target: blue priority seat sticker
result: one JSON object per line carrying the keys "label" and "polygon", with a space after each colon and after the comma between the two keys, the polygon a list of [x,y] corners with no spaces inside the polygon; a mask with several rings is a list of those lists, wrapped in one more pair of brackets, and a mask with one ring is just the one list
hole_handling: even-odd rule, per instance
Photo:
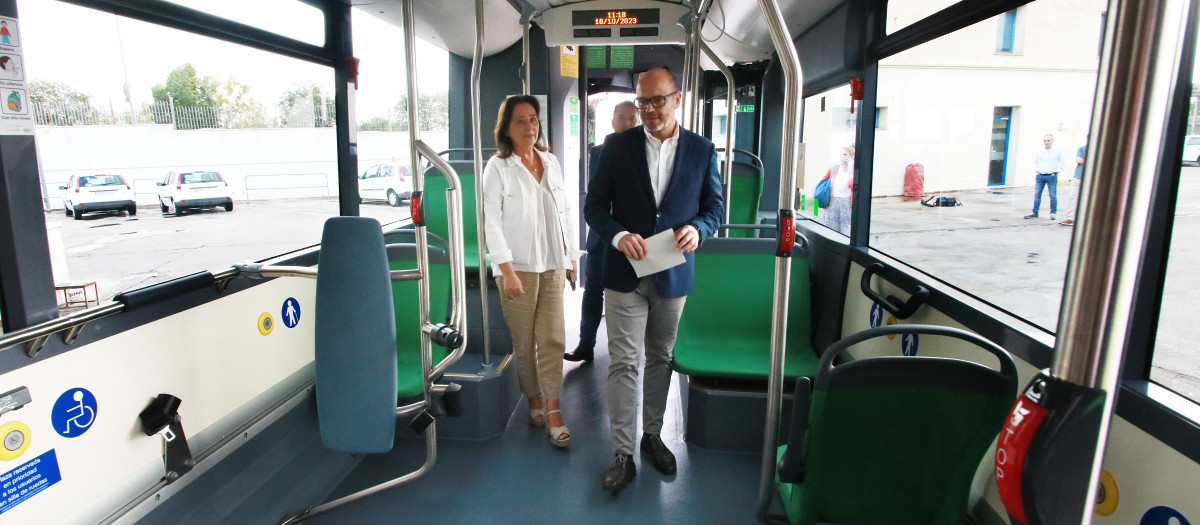
{"label": "blue priority seat sticker", "polygon": [[61,475],[55,450],[51,449],[37,457],[11,470],[0,475],[0,514],[4,513],[61,481]]}

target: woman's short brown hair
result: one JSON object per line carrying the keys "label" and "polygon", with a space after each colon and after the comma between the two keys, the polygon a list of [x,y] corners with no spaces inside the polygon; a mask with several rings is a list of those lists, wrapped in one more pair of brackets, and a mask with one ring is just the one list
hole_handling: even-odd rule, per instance
{"label": "woman's short brown hair", "polygon": [[547,152],[549,148],[545,146],[545,134],[540,122],[540,105],[536,97],[525,95],[515,95],[507,98],[501,103],[494,132],[494,136],[497,149],[497,156],[501,158],[507,158],[513,154],[514,144],[508,134],[508,128],[511,123],[516,106],[522,103],[530,104],[539,118],[539,128],[538,137],[534,145],[536,149]]}

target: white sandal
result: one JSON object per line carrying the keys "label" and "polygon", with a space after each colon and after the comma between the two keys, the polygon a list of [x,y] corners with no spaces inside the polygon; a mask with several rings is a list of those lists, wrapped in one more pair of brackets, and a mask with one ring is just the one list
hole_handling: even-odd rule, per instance
{"label": "white sandal", "polygon": [[544,408],[530,408],[530,425],[534,427],[542,427],[546,426],[547,417],[546,409]]}
{"label": "white sandal", "polygon": [[[568,447],[570,440],[570,436],[569,431],[566,425],[560,426],[550,426],[547,418],[546,423],[552,444],[558,447]],[[552,409],[545,414],[548,416],[555,413],[561,413],[560,409]]]}

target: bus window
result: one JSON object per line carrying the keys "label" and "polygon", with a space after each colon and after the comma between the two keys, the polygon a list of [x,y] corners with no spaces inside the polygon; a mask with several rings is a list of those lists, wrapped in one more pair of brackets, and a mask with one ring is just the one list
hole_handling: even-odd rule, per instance
{"label": "bus window", "polygon": [[[339,214],[333,75],[330,68],[201,36],[58,2],[21,2],[22,40],[29,82],[51,256],[54,280],[59,302],[67,310],[94,306],[117,294],[205,270],[220,271],[235,263],[265,259],[318,243],[324,219]],[[61,34],[91,34],[87,46],[71,45]],[[304,13],[307,5],[292,1]]]}
{"label": "bus window", "polygon": [[[1196,402],[1200,402],[1200,353],[1194,344],[1200,332],[1194,319],[1194,294],[1200,283],[1195,276],[1200,257],[1200,166],[1200,114],[1194,109],[1199,102],[1194,91],[1189,104],[1187,135],[1182,155],[1166,271],[1149,379]],[[1193,69],[1193,84],[1195,79],[1197,69]]]}
{"label": "bus window", "polygon": [[324,45],[325,32],[323,15],[319,9],[297,0],[258,0],[254,2],[245,2],[237,0],[167,0],[173,3],[269,31],[304,42],[319,46]]}
{"label": "bus window", "polygon": [[[1005,15],[994,17],[883,60],[879,68],[878,106],[886,107],[886,124],[876,129],[873,167],[871,246],[1053,333],[1056,329],[1073,223],[1073,179],[1077,149],[1086,143],[1099,60],[1094,49],[1101,29],[1095,22],[1107,4],[1099,0],[1078,3],[1036,1],[1021,8],[1018,22],[1029,27],[1019,52],[997,53],[997,28]],[[902,16],[907,3],[892,3],[888,16]],[[953,197],[961,206],[922,206],[939,204],[939,197]]]}
{"label": "bus window", "polygon": [[886,33],[891,34],[940,11],[958,2],[958,0],[923,0],[907,1],[900,2],[888,1],[886,17]]}
{"label": "bus window", "polygon": [[[805,144],[803,179],[797,181],[805,196],[803,208],[799,214],[809,217],[843,235],[850,236],[850,207],[854,190],[854,158],[856,133],[860,102],[855,102],[855,111],[851,112],[850,87],[846,85],[806,98],[804,102],[803,121],[803,140]],[[817,202],[818,189],[824,190],[824,180],[828,180],[828,202],[821,202],[826,205],[823,209]]]}

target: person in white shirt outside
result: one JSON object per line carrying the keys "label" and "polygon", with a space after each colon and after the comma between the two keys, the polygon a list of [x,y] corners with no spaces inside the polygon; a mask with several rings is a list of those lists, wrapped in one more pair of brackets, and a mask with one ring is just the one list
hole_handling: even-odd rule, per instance
{"label": "person in white shirt outside", "polygon": [[1070,196],[1067,201],[1067,205],[1064,214],[1066,218],[1059,224],[1070,226],[1075,225],[1075,216],[1077,209],[1079,195],[1085,162],[1087,145],[1086,143],[1077,149],[1075,160],[1076,164],[1074,175],[1070,182]]}
{"label": "person in white shirt outside", "polygon": [[1058,174],[1066,167],[1066,156],[1059,148],[1053,146],[1054,140],[1053,135],[1047,134],[1043,138],[1044,149],[1038,151],[1035,162],[1035,171],[1036,177],[1035,194],[1032,213],[1023,218],[1030,219],[1039,217],[1042,189],[1047,186],[1050,199],[1050,219],[1055,221],[1057,210],[1057,194]]}
{"label": "person in white shirt outside", "polygon": [[822,216],[825,224],[830,228],[846,236],[850,236],[851,220],[851,212],[854,178],[854,159],[855,149],[852,145],[841,148],[839,161],[830,168],[823,178],[831,178],[831,198],[829,206]]}
{"label": "person in white shirt outside", "polygon": [[566,342],[563,299],[566,280],[575,282],[579,252],[575,233],[578,224],[573,195],[566,190],[558,161],[548,150],[539,120],[539,103],[533,96],[511,96],[502,103],[494,132],[497,152],[488,162],[483,175],[484,223],[488,255],[501,295],[501,307],[511,332],[521,391],[528,400],[531,426],[548,427],[552,444],[563,448],[570,443],[570,435],[559,408],[563,379],[562,368]]}

